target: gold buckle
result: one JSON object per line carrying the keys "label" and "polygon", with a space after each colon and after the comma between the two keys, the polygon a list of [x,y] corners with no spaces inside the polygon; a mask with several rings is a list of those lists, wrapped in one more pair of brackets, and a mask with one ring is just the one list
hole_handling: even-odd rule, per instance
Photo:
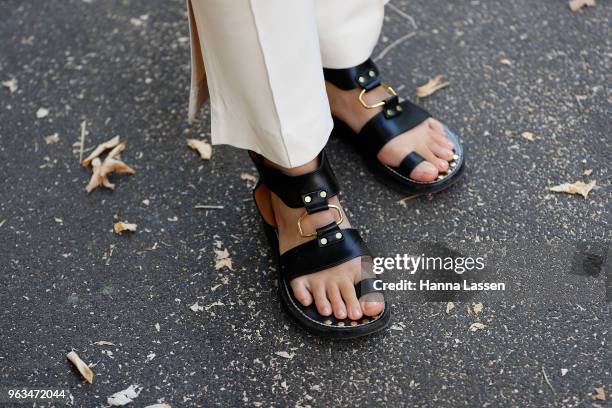
{"label": "gold buckle", "polygon": [[[372,105],[368,105],[364,100],[363,97],[367,91],[368,90],[364,89],[360,92],[359,96],[359,100],[362,105],[367,109],[371,109],[379,107],[384,106],[385,102],[386,101],[381,101],[377,103]],[[397,94],[393,88],[388,84],[383,82],[381,85],[391,96],[397,96]]]}
{"label": "gold buckle", "polygon": [[[300,236],[304,238],[316,236],[316,232],[311,233],[307,234],[304,234],[301,224],[304,218],[309,214],[306,210],[300,217],[297,222],[297,224]],[[339,216],[339,220],[337,221],[336,222],[338,226],[343,222],[343,215],[341,210],[338,206],[330,204],[327,206],[331,209],[335,209],[337,212]]]}

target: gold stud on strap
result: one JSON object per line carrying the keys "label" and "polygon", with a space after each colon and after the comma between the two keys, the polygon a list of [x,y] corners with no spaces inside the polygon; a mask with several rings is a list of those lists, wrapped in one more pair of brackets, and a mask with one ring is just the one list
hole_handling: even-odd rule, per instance
{"label": "gold stud on strap", "polygon": [[[314,232],[306,234],[303,232],[302,226],[301,224],[304,218],[309,214],[306,210],[299,218],[297,222],[297,224],[300,236],[304,238],[316,236],[316,232]],[[343,214],[341,210],[338,206],[330,204],[329,203],[328,207],[337,211],[339,218],[336,222],[338,226],[343,223]]]}
{"label": "gold stud on strap", "polygon": [[[362,89],[360,93],[358,98],[360,102],[365,108],[370,109],[376,108],[379,107],[384,106],[385,102],[386,101],[381,101],[377,103],[370,105],[365,102],[364,97],[364,96],[367,91],[366,89]],[[381,83],[381,86],[386,90],[389,95],[393,96],[397,96],[397,93],[395,91],[389,84],[385,83]]]}

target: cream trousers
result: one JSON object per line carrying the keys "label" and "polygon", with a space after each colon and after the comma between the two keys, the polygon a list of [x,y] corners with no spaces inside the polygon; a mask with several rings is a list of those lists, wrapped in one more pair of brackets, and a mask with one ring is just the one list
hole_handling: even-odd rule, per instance
{"label": "cream trousers", "polygon": [[189,10],[192,53],[192,87],[190,95],[190,120],[194,116],[209,93],[211,102],[212,142],[252,150],[284,167],[295,167],[313,160],[326,144],[333,126],[321,68],[347,68],[360,64],[370,57],[377,42],[383,22],[385,0],[187,0]]}

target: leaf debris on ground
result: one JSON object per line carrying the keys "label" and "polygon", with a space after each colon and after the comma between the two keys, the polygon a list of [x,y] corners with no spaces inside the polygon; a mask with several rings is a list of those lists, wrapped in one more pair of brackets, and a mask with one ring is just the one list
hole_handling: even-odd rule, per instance
{"label": "leaf debris on ground", "polygon": [[477,315],[481,313],[483,309],[483,304],[481,303],[475,303],[473,304],[472,305],[472,310],[475,315]]}
{"label": "leaf debris on ground", "polygon": [[240,175],[240,178],[243,180],[250,181],[256,183],[258,179],[257,178],[257,177],[251,174],[244,172],[243,171]]}
{"label": "leaf debris on ground", "polygon": [[584,7],[592,7],[596,6],[596,4],[595,0],[571,0],[568,4],[568,5],[572,12],[576,12]]}
{"label": "leaf debris on ground", "polygon": [[[120,143],[119,136],[115,137],[101,144],[85,159],[81,163],[86,168],[90,163],[93,171],[90,181],[86,187],[86,191],[89,193],[98,187],[103,186],[114,191],[115,185],[108,180],[108,176],[112,173],[125,174],[134,174],[135,170],[126,164],[119,160],[118,156],[126,147],[125,143]],[[102,161],[99,157],[104,151],[113,148]]]}
{"label": "leaf debris on ground", "polygon": [[531,132],[523,132],[521,136],[525,139],[530,141],[534,141],[535,139],[535,137],[533,133]]}
{"label": "leaf debris on ground", "polygon": [[286,359],[293,359],[293,358],[295,355],[295,353],[289,353],[285,351],[278,351],[273,354]]}
{"label": "leaf debris on ground", "polygon": [[202,140],[194,139],[187,139],[187,145],[192,149],[197,151],[200,155],[203,160],[210,160],[212,153],[212,146],[208,143]]}
{"label": "leaf debris on ground", "polygon": [[101,346],[115,346],[115,344],[111,342],[107,341],[96,341],[98,342],[94,342],[93,344]]}
{"label": "leaf debris on ground", "polygon": [[577,194],[581,195],[586,199],[591,190],[597,185],[595,179],[594,181],[587,183],[581,181],[577,181],[571,184],[569,183],[565,183],[555,186],[549,188],[550,191],[557,192],[572,194]]}
{"label": "leaf debris on ground", "polygon": [[202,204],[198,204],[193,207],[196,209],[210,209],[217,210],[224,209],[224,206],[222,205],[210,205]]}
{"label": "leaf debris on ground", "polygon": [[13,78],[9,80],[2,81],[2,86],[8,89],[10,93],[14,93],[18,88],[17,84],[17,80],[14,78]]}
{"label": "leaf debris on ground", "polygon": [[85,159],[80,161],[83,167],[88,167],[94,158],[98,157],[105,151],[109,149],[113,149],[120,144],[120,136],[116,136],[103,143],[99,144],[89,156]]}
{"label": "leaf debris on ground", "polygon": [[423,98],[431,95],[439,90],[444,88],[450,85],[450,82],[443,82],[443,75],[438,75],[431,79],[425,84],[416,88],[416,93],[417,97]]}
{"label": "leaf debris on ground", "polygon": [[482,323],[478,322],[474,322],[469,328],[470,331],[475,332],[479,330],[483,330],[486,329],[487,326]]}
{"label": "leaf debris on ground", "polygon": [[606,400],[606,395],[604,387],[597,387],[599,388],[595,388],[595,394],[591,396],[592,400],[599,400],[603,401]]}
{"label": "leaf debris on ground", "polygon": [[75,351],[72,351],[67,354],[67,358],[77,369],[86,381],[90,384],[93,382],[94,374],[90,367],[81,359]]}
{"label": "leaf debris on ground", "polygon": [[107,403],[112,406],[123,406],[133,402],[134,399],[138,397],[143,388],[138,385],[131,385],[124,390],[117,392],[109,397],[107,399]]}
{"label": "leaf debris on ground", "polygon": [[44,137],[45,143],[48,144],[55,144],[59,142],[60,138],[58,133],[54,133],[54,134]]}
{"label": "leaf debris on ground", "polygon": [[119,235],[121,235],[123,231],[128,231],[135,232],[137,229],[137,224],[130,223],[121,221],[114,223],[113,228],[114,226],[114,232]]}
{"label": "leaf debris on ground", "polygon": [[446,306],[446,313],[450,315],[455,308],[455,306],[453,302],[448,302]]}
{"label": "leaf debris on ground", "polygon": [[36,113],[36,117],[39,119],[45,118],[49,114],[49,110],[46,108],[39,108]]}
{"label": "leaf debris on ground", "polygon": [[217,250],[219,249],[214,249],[215,255],[216,255],[215,260],[215,270],[218,270],[224,267],[226,267],[231,270],[233,271],[232,261],[227,250],[228,249]]}
{"label": "leaf debris on ground", "polygon": [[80,141],[78,142],[79,146],[79,162],[83,162],[83,156],[85,140],[86,132],[87,134],[86,127],[86,121],[82,121],[80,127],[81,128]]}
{"label": "leaf debris on ground", "polygon": [[203,305],[202,307],[196,300],[196,303],[195,303],[190,306],[189,305],[190,310],[194,311],[195,312],[203,311],[204,309]]}

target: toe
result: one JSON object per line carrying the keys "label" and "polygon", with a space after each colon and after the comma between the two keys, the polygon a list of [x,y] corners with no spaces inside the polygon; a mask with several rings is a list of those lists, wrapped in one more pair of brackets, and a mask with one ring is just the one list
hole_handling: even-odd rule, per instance
{"label": "toe", "polygon": [[291,281],[290,285],[293,291],[295,297],[302,305],[306,307],[311,305],[313,300],[312,296],[306,285],[306,282],[303,280],[298,278]]}
{"label": "toe", "polygon": [[435,180],[439,172],[437,168],[431,163],[427,161],[419,163],[410,174],[410,178],[414,179],[414,180],[426,182]]}
{"label": "toe", "polygon": [[348,317],[353,320],[356,320],[362,317],[362,309],[360,304],[356,296],[354,286],[348,279],[341,284],[340,289],[342,297],[348,309]]}
{"label": "toe", "polygon": [[435,155],[440,159],[446,161],[448,161],[452,159],[453,155],[453,151],[440,143],[433,142],[430,144],[430,148]]}
{"label": "toe", "polygon": [[375,316],[382,312],[384,307],[384,299],[381,293],[374,293],[373,294],[369,294],[365,296],[360,299],[360,304],[364,315],[371,316]]}
{"label": "toe", "polygon": [[327,297],[325,286],[322,284],[318,284],[320,285],[315,286],[313,291],[314,299],[318,312],[323,316],[329,316],[332,312],[332,308],[330,303]]}
{"label": "toe", "polygon": [[450,139],[446,135],[446,131],[444,127],[440,122],[435,119],[431,119],[428,123],[429,128],[433,131],[432,134],[433,139],[445,147],[451,150],[454,148],[454,145]]}
{"label": "toe", "polygon": [[427,122],[430,129],[434,131],[439,135],[445,136],[445,131],[444,127],[441,122],[433,118],[429,118]]}
{"label": "toe", "polygon": [[346,308],[339,289],[336,284],[329,284],[327,290],[327,295],[329,300],[330,300],[334,315],[338,319],[345,319],[347,316]]}

